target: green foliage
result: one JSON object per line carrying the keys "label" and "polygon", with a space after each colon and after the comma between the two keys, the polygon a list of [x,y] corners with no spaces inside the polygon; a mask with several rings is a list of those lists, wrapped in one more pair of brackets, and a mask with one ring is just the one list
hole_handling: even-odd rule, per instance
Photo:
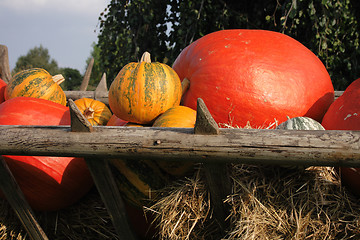
{"label": "green foliage", "polygon": [[269,18],[279,23],[282,32],[291,36],[298,40],[314,52],[323,62],[329,72],[336,90],[344,90],[351,82],[360,77],[360,67],[358,59],[360,59],[359,35],[360,22],[356,18],[355,11],[350,0],[330,0],[326,1],[314,0],[296,0],[288,1],[282,5],[282,9],[275,14],[282,17],[273,17]]}
{"label": "green foliage", "polygon": [[125,64],[134,61],[138,61],[144,51],[149,51],[152,55],[152,61],[163,61],[166,55],[167,49],[166,21],[167,7],[166,1],[162,0],[136,0],[134,1],[112,0],[108,7],[108,11],[105,11],[100,17],[100,33],[98,37],[98,43],[101,53],[101,61],[102,67],[112,81],[116,75]]}
{"label": "green foliage", "polygon": [[49,52],[47,48],[44,48],[41,44],[39,47],[35,47],[29,50],[27,54],[19,57],[16,63],[16,65],[12,72],[13,72],[12,75],[22,70],[28,69],[31,68],[42,68],[46,70],[52,75],[58,74],[59,69],[58,66],[57,62],[53,59],[50,58]]}
{"label": "green foliage", "polygon": [[235,0],[214,1],[210,0],[193,1],[189,0],[180,1],[176,0],[131,0],[124,1],[112,0],[108,7],[100,16],[100,30],[98,45],[100,51],[101,65],[108,75],[108,79],[112,80],[123,66],[132,61],[138,61],[143,51],[150,51],[153,61],[165,62],[171,65],[183,48],[202,36],[212,32],[224,29],[246,28],[251,29],[264,29],[282,32],[296,39],[305,45],[321,59],[328,70],[336,90],[342,90],[353,81],[360,76],[360,67],[357,59],[360,59],[359,36],[360,25],[359,21],[360,4],[355,0]]}
{"label": "green foliage", "polygon": [[65,81],[60,85],[64,91],[67,90],[69,91],[74,90],[79,90],[81,83],[83,78],[79,71],[79,70],[71,68],[62,68],[60,72],[63,76],[65,79]]}

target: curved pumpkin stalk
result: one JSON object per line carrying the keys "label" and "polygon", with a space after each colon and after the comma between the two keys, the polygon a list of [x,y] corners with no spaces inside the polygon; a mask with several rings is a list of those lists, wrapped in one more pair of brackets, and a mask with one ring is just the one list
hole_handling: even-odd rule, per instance
{"label": "curved pumpkin stalk", "polygon": [[59,74],[52,76],[52,80],[59,85],[63,82],[65,81],[65,79],[62,74]]}
{"label": "curved pumpkin stalk", "polygon": [[151,59],[150,54],[149,52],[144,52],[141,58],[140,62],[142,62],[151,63]]}

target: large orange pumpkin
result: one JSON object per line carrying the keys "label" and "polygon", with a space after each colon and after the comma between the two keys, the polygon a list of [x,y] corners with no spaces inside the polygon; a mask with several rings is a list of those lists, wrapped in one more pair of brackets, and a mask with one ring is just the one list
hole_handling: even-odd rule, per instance
{"label": "large orange pumpkin", "polygon": [[[343,94],[334,101],[329,108],[324,117],[322,123],[323,127],[327,130],[360,130],[360,77],[347,87]],[[352,168],[340,167],[339,172],[342,182],[351,192],[360,197],[360,168]]]}
{"label": "large orange pumpkin", "polygon": [[34,68],[32,69],[24,70],[19,72],[12,77],[7,86],[5,92],[5,99],[7,100],[12,98],[21,96],[26,97],[30,97],[44,99],[52,101],[66,106],[66,96],[59,84],[65,80],[61,74],[52,76],[45,70],[40,68]]}
{"label": "large orange pumpkin", "polygon": [[[83,158],[65,157],[27,156],[17,156],[3,155],[4,159],[15,178],[31,207],[36,210],[43,211],[52,211],[61,209],[69,206],[77,201],[87,193],[93,185],[92,177]],[[0,125],[70,125],[70,113],[68,107],[46,100],[28,97],[17,97],[5,101],[0,106]]]}
{"label": "large orange pumpkin", "polygon": [[280,33],[262,30],[249,30],[238,29],[234,30],[223,30],[209,34],[199,39],[188,46],[181,52],[173,64],[173,68],[178,74],[182,81],[185,77],[190,81],[190,85],[182,100],[183,104],[196,110],[197,98],[202,98],[217,123],[235,125],[243,127],[249,122],[252,127],[267,127],[276,120],[279,123],[287,120],[287,115],[291,118],[299,116],[307,116],[320,122],[326,111],[334,99],[334,91],[332,83],[326,68],[316,55],[295,39]]}
{"label": "large orange pumpkin", "polygon": [[112,114],[109,108],[102,102],[94,99],[88,98],[81,98],[74,101],[74,102],[81,112],[93,126],[102,125],[106,125],[112,116]]}
{"label": "large orange pumpkin", "polygon": [[140,62],[138,63],[133,62],[128,64],[123,67],[112,83],[109,90],[109,106],[113,113],[119,118],[130,122],[142,124],[151,124],[154,120],[157,117],[168,109],[174,106],[179,105],[181,97],[182,91],[180,79],[176,73],[172,68],[165,64],[157,62],[151,62],[149,53],[145,52]]}

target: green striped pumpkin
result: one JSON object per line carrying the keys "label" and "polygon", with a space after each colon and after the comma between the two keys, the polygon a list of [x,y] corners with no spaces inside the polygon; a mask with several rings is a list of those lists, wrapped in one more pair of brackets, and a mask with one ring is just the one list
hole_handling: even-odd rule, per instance
{"label": "green striped pumpkin", "polygon": [[161,114],[171,107],[179,105],[180,103],[182,91],[181,82],[177,74],[172,68],[165,64],[157,62],[151,62],[149,53],[145,51],[139,63],[132,62],[124,66],[118,74],[112,83],[109,90],[109,105],[113,113],[119,118],[130,122],[142,124],[150,124]]}
{"label": "green striped pumpkin", "polygon": [[31,69],[23,70],[14,75],[8,84],[5,90],[5,100],[20,96],[38,98],[52,101],[66,106],[66,96],[59,84],[65,80],[61,74],[52,76],[45,70],[41,68],[33,68]]}
{"label": "green striped pumpkin", "polygon": [[324,128],[320,123],[313,119],[308,117],[296,117],[292,118],[288,118],[288,120],[282,123],[276,127],[276,129],[295,130],[325,130]]}

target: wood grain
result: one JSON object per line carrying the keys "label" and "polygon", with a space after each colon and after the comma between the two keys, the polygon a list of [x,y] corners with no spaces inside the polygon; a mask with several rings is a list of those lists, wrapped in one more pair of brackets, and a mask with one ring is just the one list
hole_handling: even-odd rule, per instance
{"label": "wood grain", "polygon": [[360,167],[360,131],[317,131],[307,130],[303,131],[287,130],[243,129],[220,129],[219,135],[201,135],[193,134],[193,129],[185,128],[153,128],[147,127],[141,128],[119,127],[94,127],[93,133],[84,133],[70,132],[70,126],[0,126],[0,154],[29,155],[74,156],[90,157],[94,156],[112,158],[131,157],[135,159],[142,159],[146,158],[200,162],[212,161],[221,162],[231,162],[251,164],[311,165],[324,166],[343,166]]}

